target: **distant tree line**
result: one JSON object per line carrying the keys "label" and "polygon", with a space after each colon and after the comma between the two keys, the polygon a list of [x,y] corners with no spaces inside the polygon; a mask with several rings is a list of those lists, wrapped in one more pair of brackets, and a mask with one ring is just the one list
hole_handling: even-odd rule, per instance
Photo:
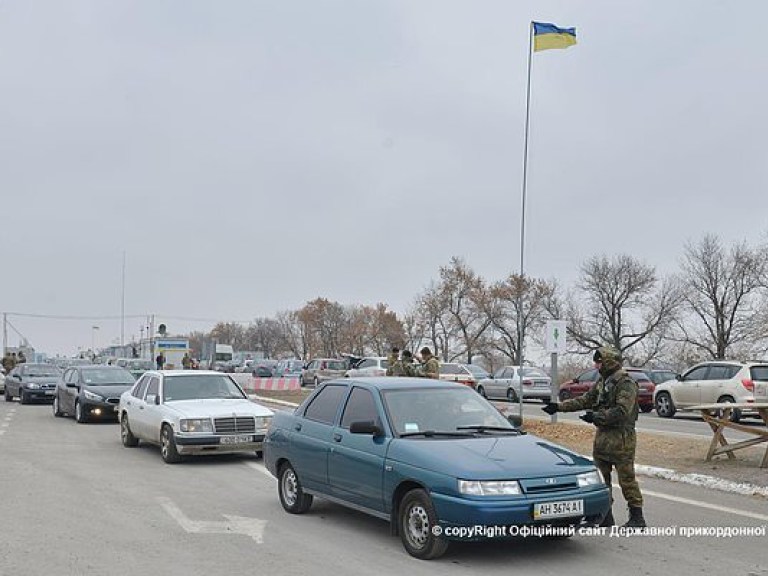
{"label": "distant tree line", "polygon": [[384,302],[373,305],[346,305],[319,298],[305,304],[300,310],[282,311],[273,318],[257,318],[247,326],[237,323],[219,323],[209,333],[195,332],[189,335],[193,350],[200,350],[203,338],[215,338],[240,350],[256,350],[271,358],[290,357],[335,357],[342,353],[385,356],[393,345],[414,350],[428,344],[443,361],[477,362],[492,370],[501,365],[520,363],[519,335],[522,331],[525,356],[542,346],[543,327],[547,320],[560,319],[567,321],[569,350],[562,363],[565,370],[587,365],[586,355],[605,342],[618,348],[632,366],[656,365],[680,369],[704,359],[742,359],[763,357],[768,351],[768,245],[750,246],[743,241],[726,247],[719,237],[707,234],[699,241],[686,243],[677,273],[662,277],[655,267],[627,254],[595,255],[581,264],[577,282],[566,291],[554,280],[512,274],[500,280],[483,279],[460,257],[439,268],[437,275],[400,318]]}

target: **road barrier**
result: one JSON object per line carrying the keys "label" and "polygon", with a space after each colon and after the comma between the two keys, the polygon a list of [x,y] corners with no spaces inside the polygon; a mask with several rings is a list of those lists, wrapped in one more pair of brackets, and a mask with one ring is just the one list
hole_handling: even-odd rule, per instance
{"label": "road barrier", "polygon": [[245,384],[245,388],[250,391],[251,390],[299,390],[301,387],[299,382],[299,378],[266,378],[252,377],[250,381]]}

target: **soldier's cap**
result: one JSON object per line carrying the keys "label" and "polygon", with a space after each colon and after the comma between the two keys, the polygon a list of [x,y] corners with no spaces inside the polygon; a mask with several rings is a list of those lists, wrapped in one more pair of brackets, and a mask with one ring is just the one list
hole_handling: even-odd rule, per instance
{"label": "soldier's cap", "polygon": [[431,351],[429,347],[423,347],[420,351],[421,354],[424,355],[431,355]]}
{"label": "soldier's cap", "polygon": [[407,350],[403,350],[401,355],[405,358],[411,358],[412,356],[412,355],[411,351]]}
{"label": "soldier's cap", "polygon": [[593,361],[598,362],[604,362],[612,360],[621,363],[623,359],[620,352],[616,348],[612,346],[602,346],[596,350],[593,356]]}

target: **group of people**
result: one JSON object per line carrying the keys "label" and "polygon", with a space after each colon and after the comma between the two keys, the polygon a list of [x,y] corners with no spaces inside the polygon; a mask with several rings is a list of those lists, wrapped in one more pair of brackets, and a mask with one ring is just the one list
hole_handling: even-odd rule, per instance
{"label": "group of people", "polygon": [[2,360],[2,365],[5,372],[7,375],[12,370],[19,364],[25,363],[26,359],[25,355],[23,351],[19,351],[18,355],[14,352],[6,352]]}
{"label": "group of people", "polygon": [[388,366],[386,374],[389,376],[397,376],[420,377],[426,378],[439,379],[439,361],[432,353],[429,347],[423,347],[420,351],[420,361],[414,358],[412,352],[406,349],[401,352],[398,347],[393,347],[388,359]]}

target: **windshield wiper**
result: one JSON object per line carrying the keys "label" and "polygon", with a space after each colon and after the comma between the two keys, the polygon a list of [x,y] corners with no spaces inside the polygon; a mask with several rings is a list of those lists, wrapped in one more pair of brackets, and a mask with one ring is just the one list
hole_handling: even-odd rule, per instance
{"label": "windshield wiper", "polygon": [[426,431],[410,432],[404,433],[400,435],[401,438],[408,437],[419,436],[432,437],[436,436],[457,437],[468,437],[472,435],[464,432],[439,431],[429,430],[424,430]]}
{"label": "windshield wiper", "polygon": [[512,433],[518,435],[524,434],[523,432],[516,428],[512,428],[496,426],[476,425],[468,425],[464,426],[458,426],[456,430],[471,430],[481,432],[495,431]]}

